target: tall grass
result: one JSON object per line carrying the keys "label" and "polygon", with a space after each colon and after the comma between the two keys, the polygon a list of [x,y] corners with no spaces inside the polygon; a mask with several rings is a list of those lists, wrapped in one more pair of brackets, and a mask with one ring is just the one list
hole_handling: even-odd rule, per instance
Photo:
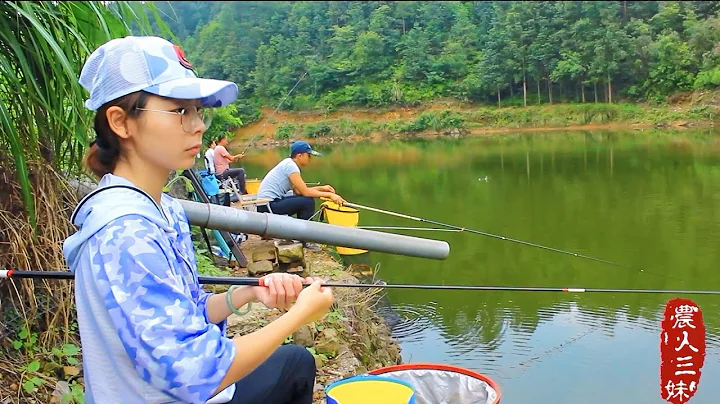
{"label": "tall grass", "polygon": [[[151,4],[138,2],[0,2],[0,266],[49,271],[65,269],[61,242],[73,231],[68,215],[77,202],[75,196],[66,185],[67,174],[78,173],[84,152],[91,138],[91,113],[83,106],[88,93],[77,83],[82,66],[92,50],[108,40],[133,34],[131,27],[138,27],[137,34],[150,32],[150,15],[164,33],[170,33]],[[0,397],[12,386],[19,386],[11,394],[20,402],[29,402],[32,394],[41,394],[40,402],[47,402],[56,379],[67,380],[77,376],[78,354],[72,282],[44,280],[19,280],[0,283],[0,371],[3,376]],[[77,384],[70,387],[77,393]]]}
{"label": "tall grass", "polygon": [[[153,5],[131,2],[115,2],[105,5],[101,2],[74,2],[1,2],[0,7],[0,137],[1,150],[8,150],[21,191],[29,222],[35,229],[37,224],[35,200],[33,200],[28,161],[35,160],[45,161],[55,168],[72,171],[78,168],[85,148],[89,142],[90,115],[83,105],[87,92],[79,85],[78,78],[83,63],[93,49],[110,39],[131,34],[130,23],[146,29],[150,27],[147,10],[154,10]],[[2,156],[3,163],[8,156]]]}

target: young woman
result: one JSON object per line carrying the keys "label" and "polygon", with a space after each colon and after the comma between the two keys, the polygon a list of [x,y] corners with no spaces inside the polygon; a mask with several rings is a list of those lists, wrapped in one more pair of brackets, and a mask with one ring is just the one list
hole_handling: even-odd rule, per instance
{"label": "young woman", "polygon": [[[271,200],[270,209],[274,214],[289,215],[296,215],[297,219],[309,220],[314,212],[315,203],[314,198],[325,197],[340,205],[346,203],[344,199],[335,193],[335,189],[329,185],[308,187],[302,177],[300,167],[304,167],[310,164],[311,156],[322,156],[322,154],[312,149],[308,142],[298,141],[290,145],[290,156],[285,158],[269,171],[261,182],[258,192],[258,198],[266,198]],[[268,211],[266,206],[260,206],[257,211],[262,212]],[[287,195],[290,190],[294,190],[294,195]]]}
{"label": "young woman", "polygon": [[221,181],[229,177],[235,179],[238,183],[242,194],[247,194],[246,187],[246,174],[244,168],[229,168],[229,164],[238,160],[244,157],[243,153],[232,155],[226,149],[228,142],[226,135],[221,135],[217,141],[214,154],[215,173]]}
{"label": "young woman", "polygon": [[[85,389],[87,403],[311,403],[315,376],[314,357],[301,346],[281,345],[285,338],[303,325],[317,320],[327,313],[333,301],[332,290],[322,287],[321,280],[274,273],[265,277],[266,287],[232,287],[227,293],[211,294],[200,288],[189,223],[180,203],[161,191],[171,171],[191,168],[201,145],[202,135],[211,121],[211,108],[229,104],[238,96],[235,83],[197,78],[180,49],[164,39],[153,37],[128,37],[109,41],[91,54],[81,73],[80,82],[91,94],[85,105],[96,113],[94,125],[97,137],[87,156],[87,165],[101,180],[97,189],[84,198],[73,213],[72,221],[80,229],[63,243],[65,257],[75,276],[77,313],[82,346]],[[226,318],[238,308],[256,300],[270,308],[290,309],[281,317],[256,332],[230,339],[225,336]],[[313,282],[303,290],[302,282]]]}

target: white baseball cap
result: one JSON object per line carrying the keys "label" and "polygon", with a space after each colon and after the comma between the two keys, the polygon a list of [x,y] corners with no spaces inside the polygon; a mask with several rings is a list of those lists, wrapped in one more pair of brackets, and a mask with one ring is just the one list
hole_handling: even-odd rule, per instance
{"label": "white baseball cap", "polygon": [[160,96],[178,99],[199,99],[204,107],[218,107],[230,104],[238,98],[238,85],[229,81],[198,78],[186,58],[181,48],[162,38],[151,36],[128,36],[111,40],[99,47],[90,55],[81,72],[79,82],[90,94],[90,98],[84,103],[89,110],[96,110],[106,103],[131,93],[142,90]]}

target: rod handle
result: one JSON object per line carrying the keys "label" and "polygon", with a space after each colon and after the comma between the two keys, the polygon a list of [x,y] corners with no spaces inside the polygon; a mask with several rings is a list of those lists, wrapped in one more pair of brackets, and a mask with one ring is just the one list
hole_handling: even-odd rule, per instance
{"label": "rod handle", "polygon": [[[267,285],[265,283],[265,278],[263,277],[264,278],[260,278],[257,280],[257,284],[256,286],[260,286],[267,287]],[[302,286],[305,287],[310,286],[310,284],[304,283],[302,283]],[[252,285],[254,286],[256,285]]]}
{"label": "rod handle", "polygon": [[[263,277],[264,278],[259,278],[257,281],[257,285],[252,285],[255,286],[260,286],[267,287],[267,285],[265,283],[265,278]],[[302,286],[305,287],[311,286],[311,283],[302,283]],[[327,285],[322,285],[325,286],[335,286],[337,285],[329,284]]]}

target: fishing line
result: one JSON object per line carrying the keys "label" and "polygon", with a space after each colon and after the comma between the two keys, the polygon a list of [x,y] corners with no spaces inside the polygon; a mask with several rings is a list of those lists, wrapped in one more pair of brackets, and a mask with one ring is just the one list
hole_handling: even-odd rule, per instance
{"label": "fishing line", "polygon": [[309,73],[306,71],[300,79],[296,83],[290,91],[283,98],[273,112],[265,121],[265,122],[259,130],[257,134],[252,138],[246,146],[241,153],[244,154],[245,152],[259,135],[262,134],[262,131],[272,117],[276,114],[280,107],[287,98],[295,89],[305,77]]}
{"label": "fishing line", "polygon": [[604,263],[629,269],[637,269],[643,273],[644,269],[633,268],[626,265],[589,256],[545,246],[525,241],[514,239],[507,237],[472,229],[453,225],[417,217],[407,215],[380,209],[370,207],[353,203],[347,202],[342,205],[368,210],[389,215],[416,221],[423,222],[454,229],[460,231],[465,231],[471,233],[478,234],[503,240],[508,241],[557,252]]}
{"label": "fishing line", "polygon": [[434,228],[412,227],[404,227],[382,226],[357,226],[357,228],[363,229],[386,230],[411,230],[432,231],[455,232],[459,232],[462,230],[452,229],[442,229]]}
{"label": "fishing line", "polygon": [[[587,331],[580,333],[557,345],[525,360],[520,360],[517,364],[504,366],[507,370],[499,369],[505,378],[509,379],[517,376],[528,369],[532,364],[545,359],[549,356],[558,352],[568,345],[571,344],[597,330],[593,327]],[[527,356],[531,356],[529,352]]]}
{"label": "fishing line", "polygon": [[[451,290],[486,291],[548,292],[593,293],[636,293],[686,295],[691,294],[720,295],[720,290],[676,290],[654,289],[625,289],[601,288],[553,287],[533,287],[499,286],[453,285],[390,284],[383,282],[370,284],[354,283],[330,283],[322,284],[326,287],[380,288],[387,289],[420,289]],[[74,273],[69,271],[31,271],[11,269],[2,269],[0,273],[0,278],[32,278],[66,280],[74,279]],[[219,277],[199,276],[198,281],[202,284],[229,285],[265,286],[263,278],[243,277]],[[310,284],[303,284],[303,286],[310,286]]]}

